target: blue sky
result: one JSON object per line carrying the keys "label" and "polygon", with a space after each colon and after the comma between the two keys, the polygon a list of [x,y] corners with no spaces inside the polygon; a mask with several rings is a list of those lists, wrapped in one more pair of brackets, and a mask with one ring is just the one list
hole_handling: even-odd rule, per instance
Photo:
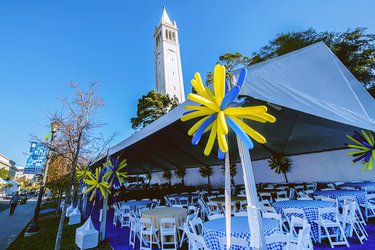
{"label": "blue sky", "polygon": [[277,33],[302,30],[311,27],[319,31],[341,31],[359,26],[368,27],[369,32],[375,33],[374,1],[323,0],[305,1],[254,1],[250,0],[236,1],[176,1],[143,0],[131,1],[67,0],[65,1],[0,1],[0,79],[1,99],[0,152],[13,159],[19,166],[24,164],[31,134],[43,137],[49,130],[47,117],[49,112],[55,111],[61,104],[57,97],[67,92],[66,83],[76,81],[82,85],[95,80],[102,81],[97,93],[105,99],[105,106],[98,116],[99,120],[107,124],[102,130],[104,134],[108,135],[115,131],[121,132],[116,143],[132,134],[130,118],[135,116],[137,100],[155,86],[154,73],[153,32],[160,19],[164,4],[171,19],[176,21],[180,31],[179,37],[186,93],[191,90],[190,81],[196,71],[204,73],[212,69],[219,56],[227,52],[239,52],[250,55],[252,51],[256,51],[274,37]]}

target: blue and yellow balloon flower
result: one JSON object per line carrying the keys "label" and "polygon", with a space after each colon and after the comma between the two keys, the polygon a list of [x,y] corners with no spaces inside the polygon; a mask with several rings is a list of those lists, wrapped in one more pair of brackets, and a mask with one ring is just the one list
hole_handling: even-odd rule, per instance
{"label": "blue and yellow balloon flower", "polygon": [[352,155],[354,158],[352,162],[353,164],[358,162],[362,162],[363,166],[362,171],[364,171],[367,169],[372,170],[375,159],[375,136],[373,132],[369,131],[361,130],[361,133],[355,131],[353,135],[352,136],[348,135],[347,134],[347,138],[351,140],[354,144],[346,144],[348,147],[354,149],[354,151],[346,153],[349,155]]}
{"label": "blue and yellow balloon flower", "polygon": [[211,153],[214,144],[217,138],[218,144],[218,155],[219,159],[223,159],[228,148],[227,136],[230,128],[236,133],[248,149],[253,149],[253,144],[252,139],[262,144],[266,143],[266,139],[259,133],[245,123],[242,119],[247,119],[263,123],[269,122],[273,123],[276,121],[275,117],[267,113],[267,106],[261,106],[241,107],[244,103],[243,99],[239,100],[238,97],[243,87],[244,82],[246,78],[247,72],[246,67],[240,71],[237,83],[233,88],[229,89],[229,85],[226,81],[226,72],[225,67],[218,64],[214,69],[214,74],[213,87],[214,93],[207,87],[203,85],[201,77],[199,73],[195,73],[195,78],[191,80],[191,84],[198,94],[188,93],[188,99],[196,103],[197,105],[186,106],[187,111],[181,118],[182,122],[197,118],[200,118],[191,128],[188,133],[192,137],[192,144],[197,145],[204,133],[210,131],[209,137],[203,153],[207,156]]}

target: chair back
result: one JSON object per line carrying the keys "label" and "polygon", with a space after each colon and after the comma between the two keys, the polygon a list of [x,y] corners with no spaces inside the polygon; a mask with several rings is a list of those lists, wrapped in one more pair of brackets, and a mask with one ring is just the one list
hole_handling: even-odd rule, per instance
{"label": "chair back", "polygon": [[263,213],[262,217],[265,218],[273,219],[277,221],[279,225],[281,231],[282,229],[282,219],[281,214],[274,213],[268,212],[267,213]]}
{"label": "chair back", "polygon": [[278,200],[280,198],[287,198],[287,191],[280,191],[278,193],[277,191],[277,196]]}
{"label": "chair back", "polygon": [[291,218],[293,216],[299,217],[303,219],[307,220],[304,210],[300,208],[285,208],[284,207],[283,212],[285,216],[288,220],[289,222]]}
{"label": "chair back", "polygon": [[313,249],[313,247],[311,244],[310,234],[311,232],[311,225],[309,224],[301,230],[299,232],[297,241],[297,245],[296,249],[306,250],[311,249]]}
{"label": "chair back", "polygon": [[298,236],[299,230],[304,228],[308,225],[308,221],[302,218],[294,216],[292,216],[290,220],[290,235],[296,237]]}
{"label": "chair back", "polygon": [[261,207],[261,208],[264,213],[277,213],[277,212],[274,207],[264,206]]}
{"label": "chair back", "polygon": [[[240,247],[241,249],[250,250],[250,248],[247,241],[245,239],[241,238],[234,237],[230,237],[231,248],[232,247]],[[221,237],[223,238],[219,238],[220,249],[224,250],[228,249],[226,247],[227,244],[226,239],[227,241],[226,237]]]}
{"label": "chair back", "polygon": [[275,235],[265,236],[265,241],[266,245],[268,245],[278,243],[284,243],[284,245],[282,249],[289,249],[289,234],[273,234]]}
{"label": "chair back", "polygon": [[338,210],[336,207],[326,207],[322,208],[318,208],[318,220],[322,222],[324,225],[324,220],[329,217],[332,217],[332,213],[334,219],[331,220],[334,222],[338,222],[337,216]]}
{"label": "chair back", "polygon": [[160,227],[163,228],[175,228],[176,224],[176,222],[175,218],[160,218],[159,221]]}
{"label": "chair back", "polygon": [[189,219],[189,224],[192,230],[191,230],[194,234],[199,235],[202,233],[203,226],[203,222],[202,222],[201,218],[197,217],[199,218],[194,218],[190,220]]}
{"label": "chair back", "polygon": [[208,248],[202,236],[200,236],[189,230],[185,230],[185,232],[187,236],[189,241],[189,245],[191,248],[191,250],[208,250]]}

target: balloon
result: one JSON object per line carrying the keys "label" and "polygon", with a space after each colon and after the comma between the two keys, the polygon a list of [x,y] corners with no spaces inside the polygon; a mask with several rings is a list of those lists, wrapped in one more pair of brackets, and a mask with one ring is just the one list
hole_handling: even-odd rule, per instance
{"label": "balloon", "polygon": [[208,126],[216,119],[216,115],[211,115],[208,119],[204,121],[200,127],[198,129],[194,135],[192,139],[192,143],[193,145],[197,145],[199,141],[200,140],[203,133]]}
{"label": "balloon", "polygon": [[252,141],[251,140],[246,134],[238,125],[231,117],[228,117],[227,120],[228,124],[233,130],[240,138],[246,147],[251,150],[253,147],[254,146]]}
{"label": "balloon", "polygon": [[223,159],[225,154],[229,149],[227,136],[229,132],[229,126],[239,136],[247,148],[251,149],[253,145],[251,138],[260,143],[266,143],[266,139],[260,134],[240,119],[248,119],[262,123],[269,122],[275,122],[276,118],[267,113],[267,106],[242,107],[246,102],[246,98],[238,98],[245,81],[247,74],[247,70],[243,69],[240,71],[237,83],[232,89],[225,79],[226,75],[225,71],[225,67],[218,64],[214,67],[213,93],[210,88],[204,86],[199,73],[195,73],[195,77],[191,82],[192,86],[198,92],[195,94],[189,93],[188,99],[196,103],[196,105],[189,105],[185,107],[188,111],[181,117],[181,121],[186,121],[199,118],[200,119],[189,129],[188,134],[192,137],[192,145],[198,144],[203,134],[210,131],[207,143],[204,149],[204,154],[209,155],[217,139],[218,145],[218,158]]}

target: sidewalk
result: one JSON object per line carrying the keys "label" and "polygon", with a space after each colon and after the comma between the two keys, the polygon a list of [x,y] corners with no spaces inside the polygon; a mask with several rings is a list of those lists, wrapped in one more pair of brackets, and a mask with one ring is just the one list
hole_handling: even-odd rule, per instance
{"label": "sidewalk", "polygon": [[9,213],[9,209],[3,210],[5,211],[0,212],[0,250],[4,250],[12,243],[31,220],[34,213],[34,209],[36,204],[36,199],[29,199],[26,204],[22,205],[18,205],[15,211],[14,215],[10,216]]}

